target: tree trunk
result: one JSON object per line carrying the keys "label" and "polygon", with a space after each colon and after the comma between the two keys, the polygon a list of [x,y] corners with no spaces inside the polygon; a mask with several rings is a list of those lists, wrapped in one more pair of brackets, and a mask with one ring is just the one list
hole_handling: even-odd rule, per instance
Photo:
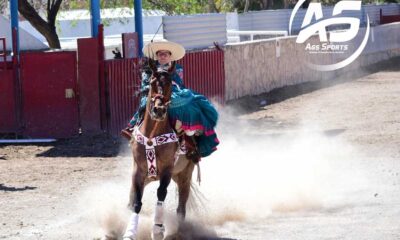
{"label": "tree trunk", "polygon": [[[51,23],[46,22],[28,2],[27,0],[18,0],[18,9],[25,19],[29,21],[32,26],[45,37],[48,43],[50,48],[55,48],[60,49],[61,47],[60,42],[58,36],[56,32],[55,21]],[[55,14],[55,16],[58,11],[58,8]],[[55,13],[52,13],[52,17],[53,15]]]}
{"label": "tree trunk", "polygon": [[287,9],[289,5],[289,1],[287,0],[283,0],[284,4],[284,9]]}
{"label": "tree trunk", "polygon": [[214,0],[208,0],[208,5],[209,11],[210,13],[214,13],[218,12],[218,11],[215,4]]}
{"label": "tree trunk", "polygon": [[274,3],[273,0],[267,0],[267,4],[266,9],[271,9],[272,8]]}
{"label": "tree trunk", "polygon": [[[52,30],[51,28],[50,31],[45,31],[47,32],[42,33],[45,37],[48,42],[50,48],[62,49],[61,48],[60,42],[57,32],[56,34],[56,29],[54,26]],[[48,27],[52,28],[51,26]]]}
{"label": "tree trunk", "polygon": [[249,7],[250,3],[250,0],[246,0],[244,10],[244,12],[248,12]]}

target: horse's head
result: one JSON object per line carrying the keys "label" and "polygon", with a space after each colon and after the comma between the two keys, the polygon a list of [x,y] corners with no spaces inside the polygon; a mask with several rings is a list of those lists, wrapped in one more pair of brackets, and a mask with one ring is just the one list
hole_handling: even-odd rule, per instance
{"label": "horse's head", "polygon": [[175,70],[175,63],[174,61],[168,69],[157,68],[154,60],[150,60],[149,62],[152,73],[150,81],[149,97],[150,99],[150,117],[153,119],[151,120],[162,121],[166,119],[168,106],[170,102],[172,90],[172,75]]}

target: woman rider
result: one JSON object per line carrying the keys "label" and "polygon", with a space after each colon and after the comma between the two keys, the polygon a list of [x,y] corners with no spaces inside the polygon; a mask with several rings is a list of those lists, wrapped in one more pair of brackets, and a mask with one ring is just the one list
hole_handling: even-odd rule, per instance
{"label": "woman rider", "polygon": [[[218,114],[215,108],[204,96],[185,87],[183,83],[183,69],[181,65],[176,64],[175,71],[171,76],[173,85],[172,89],[171,102],[168,108],[168,116],[171,125],[179,135],[183,133],[188,158],[196,162],[200,161],[200,157],[206,157],[216,150],[219,141],[214,130],[218,119]],[[180,60],[185,54],[185,49],[180,45],[176,43],[168,41],[160,41],[147,44],[143,50],[146,57],[156,60],[157,67],[160,68],[168,69],[172,61]],[[122,135],[129,137],[131,136],[131,130],[135,125],[140,123],[143,117],[145,111],[150,80],[151,75],[151,71],[143,71],[142,76],[141,89],[142,95],[139,108],[131,120],[127,129],[122,130]]]}

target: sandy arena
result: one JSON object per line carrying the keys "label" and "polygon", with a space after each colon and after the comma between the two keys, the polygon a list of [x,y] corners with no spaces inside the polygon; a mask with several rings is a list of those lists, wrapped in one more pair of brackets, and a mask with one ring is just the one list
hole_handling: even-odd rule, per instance
{"label": "sandy arena", "polygon": [[[190,203],[188,223],[181,232],[181,239],[195,239],[205,235],[207,239],[246,239],[301,240],[366,239],[395,240],[400,238],[400,62],[398,58],[384,65],[376,72],[359,71],[360,78],[333,80],[322,83],[315,83],[281,89],[265,95],[238,100],[222,110],[218,130],[221,142],[218,152],[201,161],[202,182],[200,186],[196,185],[196,196]],[[130,181],[131,159],[127,142],[110,139],[104,136],[82,137],[61,141],[54,144],[0,145],[0,239],[86,239],[100,239],[105,232],[120,235],[129,214],[126,208]],[[145,191],[140,229],[141,239],[149,239],[153,209],[156,201],[156,184],[151,184]],[[171,184],[167,198],[168,214],[166,221],[167,235],[178,231],[175,217],[176,199],[175,186]],[[266,99],[268,104],[260,108],[259,102]]]}

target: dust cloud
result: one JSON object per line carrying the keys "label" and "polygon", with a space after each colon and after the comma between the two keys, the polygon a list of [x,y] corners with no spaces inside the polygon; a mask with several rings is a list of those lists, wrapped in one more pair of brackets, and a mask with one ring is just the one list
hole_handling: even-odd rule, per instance
{"label": "dust cloud", "polygon": [[[192,195],[188,203],[187,223],[180,225],[175,215],[177,204],[177,193],[174,182],[170,185],[166,202],[167,210],[165,222],[168,238],[172,240],[177,232],[184,239],[194,239],[206,236],[211,238],[235,236],[235,232],[240,232],[240,225],[266,221],[273,214],[288,214],[301,211],[319,211],[345,205],[350,198],[346,194],[363,188],[368,182],[362,171],[353,171],[358,165],[356,151],[342,139],[327,135],[314,124],[300,125],[293,130],[277,129],[272,133],[264,123],[261,128],[258,123],[239,118],[233,109],[224,109],[221,113],[218,131],[221,144],[213,155],[201,161],[201,184],[194,183],[198,172],[194,170]],[[94,234],[105,234],[116,237],[122,235],[130,213],[126,208],[130,186],[131,156],[126,144],[121,150],[120,165],[118,177],[105,183],[99,183],[87,190],[80,202],[80,207],[86,210],[86,216],[94,220],[93,229],[97,229]],[[156,190],[159,183],[152,183],[146,187],[139,221],[140,239],[149,239],[152,225],[152,216],[156,200]]]}

